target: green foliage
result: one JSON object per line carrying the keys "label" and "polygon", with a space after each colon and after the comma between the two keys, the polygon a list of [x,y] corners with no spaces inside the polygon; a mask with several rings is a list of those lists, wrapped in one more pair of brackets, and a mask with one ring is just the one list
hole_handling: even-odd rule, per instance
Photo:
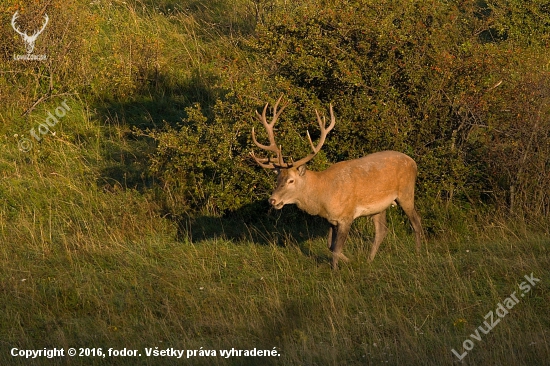
{"label": "green foliage", "polygon": [[[210,2],[94,2],[84,5],[77,1],[48,4],[52,22],[36,50],[50,54],[47,63],[37,63],[32,67],[7,61],[21,46],[20,38],[8,28],[2,30],[5,40],[3,66],[12,70],[2,78],[5,92],[0,97],[11,114],[32,113],[38,104],[64,94],[79,94],[110,127],[123,130],[148,128],[159,149],[151,156],[152,170],[140,174],[154,178],[163,185],[160,197],[174,214],[195,214],[204,209],[217,214],[236,210],[265,198],[273,186],[273,178],[254,165],[248,154],[251,150],[250,129],[256,123],[260,139],[266,138],[253,113],[282,94],[288,106],[277,125],[277,138],[287,157],[299,158],[310,152],[304,135],[309,131],[314,139],[318,137],[315,109],[326,115],[329,103],[334,104],[337,123],[319,156],[310,164],[310,169],[324,169],[328,164],[388,149],[403,151],[415,159],[419,167],[418,193],[425,202],[461,201],[478,207],[489,202],[524,214],[547,215],[550,209],[548,162],[549,117],[548,36],[549,12],[546,2],[494,1],[307,1],[296,3],[277,1]],[[14,10],[19,9],[26,25],[41,12],[40,4],[27,5],[13,0],[1,15],[6,24]],[[129,141],[124,149],[140,158],[151,140]],[[110,173],[110,179],[131,175],[138,181],[140,171]],[[17,102],[11,101],[10,94],[21,95]],[[79,131],[69,138],[79,142]],[[94,34],[98,37],[82,38],[81,34]],[[24,118],[12,117],[21,125]]]}
{"label": "green foliage", "polygon": [[169,209],[173,212],[190,214],[205,209],[212,213],[219,213],[228,210],[235,210],[246,204],[252,203],[253,193],[258,183],[258,177],[251,173],[250,160],[242,158],[244,152],[236,140],[235,125],[225,123],[218,118],[210,121],[202,114],[199,104],[186,108],[187,116],[177,128],[168,127],[164,132],[152,131],[147,135],[156,139],[158,146],[157,151],[151,160],[151,170],[154,175],[160,178],[164,185]]}
{"label": "green foliage", "polygon": [[[550,107],[546,91],[549,87],[547,52],[541,52],[545,47],[546,28],[536,25],[535,18],[549,20],[543,3],[521,8],[516,2],[492,2],[354,1],[306,1],[299,4],[278,4],[257,26],[255,38],[247,38],[240,44],[250,59],[230,65],[227,78],[231,90],[224,103],[229,107],[217,109],[214,126],[221,120],[234,138],[233,157],[242,162],[251,146],[248,136],[250,125],[242,119],[267,101],[272,102],[282,92],[290,105],[278,123],[277,138],[285,153],[296,158],[309,153],[303,137],[307,129],[317,134],[314,109],[325,112],[329,102],[335,105],[337,123],[313,169],[317,169],[333,162],[359,157],[372,152],[389,149],[403,151],[415,159],[419,167],[419,196],[444,201],[457,200],[478,206],[489,203],[537,215],[550,211],[548,191],[550,184],[547,172],[550,162],[546,149],[550,125],[548,118]],[[217,201],[214,206],[222,211],[246,202],[240,199],[241,185],[228,186],[225,179],[209,187],[210,192],[236,191],[235,202]],[[241,177],[242,166],[235,162],[234,167],[226,166],[227,174]],[[246,169],[246,173],[256,177],[248,180],[261,183],[262,171]],[[538,42],[530,42],[518,35],[526,30]],[[269,185],[246,194],[269,191]],[[539,198],[535,204],[530,198],[533,194]],[[511,158],[505,151],[515,149]]]}
{"label": "green foliage", "polygon": [[[126,348],[226,349],[277,348],[281,356],[275,359],[205,358],[187,360],[192,364],[452,364],[452,354],[483,320],[483,316],[514,289],[525,273],[543,279],[467,357],[471,364],[544,364],[547,360],[548,304],[548,221],[550,165],[547,7],[544,1],[326,1],[238,0],[234,1],[116,0],[5,0],[0,7],[0,287],[0,365],[29,364],[29,359],[11,357],[9,350],[77,347]],[[351,261],[335,273],[329,267],[325,220],[306,218],[293,207],[269,211],[267,201],[275,176],[257,166],[248,154],[255,148],[249,134],[254,125],[262,142],[267,138],[254,113],[283,95],[288,106],[278,122],[277,135],[286,156],[296,159],[310,152],[305,131],[318,138],[315,108],[324,115],[333,102],[338,122],[310,169],[320,170],[334,162],[389,148],[406,152],[419,162],[418,202],[429,238],[420,257],[415,254],[407,218],[398,208],[388,210],[389,233],[374,263],[365,262],[374,229],[367,218],[356,220],[345,248]],[[25,52],[24,44],[8,23],[17,9],[24,29],[38,26],[45,11],[51,21],[36,43],[36,54],[47,53],[47,62],[18,62],[11,56]],[[20,151],[18,143],[66,98],[72,110],[28,152]],[[157,361],[145,357],[79,358],[75,364],[150,364]],[[517,215],[501,214],[510,207]],[[532,234],[533,226],[545,234]],[[44,358],[30,362],[50,363]]]}
{"label": "green foliage", "polygon": [[509,39],[513,42],[523,46],[529,46],[548,47],[550,40],[550,33],[548,30],[550,26],[550,5],[547,1],[541,0],[530,1],[512,0],[499,0],[497,1],[487,1],[484,5],[487,16],[493,23],[491,29],[500,39]]}

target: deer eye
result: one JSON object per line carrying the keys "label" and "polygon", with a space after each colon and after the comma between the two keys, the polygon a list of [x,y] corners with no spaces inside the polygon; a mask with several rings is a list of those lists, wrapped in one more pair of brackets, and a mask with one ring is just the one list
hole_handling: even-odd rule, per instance
{"label": "deer eye", "polygon": [[289,179],[287,182],[287,184],[291,184],[294,183],[294,179]]}

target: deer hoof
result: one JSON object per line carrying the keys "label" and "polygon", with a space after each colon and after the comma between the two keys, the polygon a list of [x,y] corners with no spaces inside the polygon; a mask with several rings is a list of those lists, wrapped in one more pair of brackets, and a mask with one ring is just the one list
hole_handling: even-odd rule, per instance
{"label": "deer hoof", "polygon": [[349,262],[350,261],[344,254],[340,253],[338,255],[339,259],[345,262]]}
{"label": "deer hoof", "polygon": [[345,262],[349,262],[350,260],[342,253],[332,253],[333,257],[333,262],[338,262],[338,260],[341,260]]}

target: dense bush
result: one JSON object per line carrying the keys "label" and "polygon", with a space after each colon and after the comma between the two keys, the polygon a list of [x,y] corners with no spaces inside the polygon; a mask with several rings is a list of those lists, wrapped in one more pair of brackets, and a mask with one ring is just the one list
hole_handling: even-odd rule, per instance
{"label": "dense bush", "polygon": [[[160,149],[154,161],[158,167],[178,161],[179,169],[162,170],[163,180],[170,186],[175,176],[194,181],[185,192],[202,200],[193,210],[205,205],[221,212],[264,197],[273,181],[247,157],[251,148],[250,129],[255,123],[253,112],[283,93],[289,106],[278,122],[277,138],[286,154],[297,158],[309,152],[304,137],[306,129],[317,134],[314,108],[325,113],[329,102],[334,104],[338,123],[312,168],[322,168],[328,163],[354,158],[383,149],[401,150],[413,157],[419,165],[419,197],[427,203],[450,201],[471,205],[490,204],[537,214],[547,214],[550,209],[549,98],[548,29],[550,10],[544,2],[493,1],[402,1],[306,1],[295,4],[277,4],[259,23],[254,37],[241,40],[240,45],[247,59],[228,65],[225,80],[231,92],[217,104],[214,120],[193,119],[193,130],[188,127],[160,136]],[[176,136],[186,148],[170,149],[165,141]]]}
{"label": "dense bush", "polygon": [[[274,182],[273,175],[256,166],[249,154],[254,147],[250,137],[251,126],[257,126],[260,139],[267,138],[253,112],[283,95],[288,106],[277,124],[277,137],[286,155],[297,159],[310,152],[305,136],[308,129],[315,140],[319,134],[314,110],[327,114],[330,102],[334,105],[337,123],[319,156],[309,164],[311,169],[324,169],[331,163],[390,148],[411,155],[419,165],[418,197],[425,211],[446,201],[477,208],[488,204],[522,213],[545,216],[550,212],[549,79],[550,6],[548,2],[509,0],[483,1],[304,1],[297,3],[273,0],[197,2],[145,1],[111,2],[29,2],[10,0],[0,12],[2,42],[0,65],[7,70],[0,79],[3,118],[14,121],[6,128],[11,136],[35,122],[26,120],[34,109],[48,110],[47,104],[67,95],[79,96],[91,115],[106,127],[106,133],[129,137],[124,152],[106,151],[105,156],[124,155],[138,164],[128,169],[122,162],[103,171],[118,171],[104,180],[123,178],[133,188],[143,176],[145,138],[135,144],[128,126],[154,138],[156,152],[150,156],[151,174],[162,186],[161,196],[173,213],[195,214],[205,209],[216,214],[233,211],[266,198]],[[8,24],[15,10],[20,11],[22,25],[36,27],[47,10],[51,20],[35,51],[48,54],[47,62],[12,62],[11,55],[25,51],[22,41]],[[88,138],[76,129],[67,139],[78,142]],[[109,141],[99,141],[109,150]]]}

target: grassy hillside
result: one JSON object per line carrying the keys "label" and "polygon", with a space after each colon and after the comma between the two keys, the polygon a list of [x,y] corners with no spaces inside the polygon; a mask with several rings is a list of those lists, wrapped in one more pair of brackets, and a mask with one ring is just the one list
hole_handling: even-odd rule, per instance
{"label": "grassy hillside", "polygon": [[[75,357],[70,363],[83,364],[174,364],[182,362],[172,358],[146,358],[145,348],[197,350],[217,350],[217,357],[190,357],[189,364],[375,364],[430,365],[453,364],[457,359],[450,350],[463,354],[463,341],[473,340],[474,347],[464,359],[466,364],[505,364],[528,365],[543,364],[547,358],[550,320],[548,316],[548,239],[544,237],[526,237],[495,240],[487,238],[465,241],[432,241],[421,257],[414,254],[412,237],[391,235],[372,264],[367,264],[368,240],[357,228],[346,249],[353,261],[336,272],[330,269],[327,251],[322,238],[309,238],[279,246],[221,239],[175,242],[172,237],[157,232],[137,238],[121,237],[120,231],[99,234],[62,245],[44,241],[3,247],[2,316],[2,364],[64,364],[65,359],[30,361],[9,357],[11,347],[23,349],[86,347],[140,350],[141,358]],[[483,341],[475,341],[470,336],[485,320],[484,316],[514,292],[520,300],[487,336],[480,332]],[[271,350],[275,347],[280,356],[263,358],[243,357],[220,358],[220,350],[257,348]],[[540,281],[522,298],[519,286],[531,272]]]}
{"label": "grassy hillside", "polygon": [[[383,363],[399,365],[448,365],[458,362],[454,349],[467,365],[542,365],[550,358],[550,245],[544,152],[548,148],[546,92],[532,68],[533,88],[506,88],[506,96],[534,91],[523,112],[540,117],[512,143],[502,140],[518,127],[492,136],[502,149],[489,152],[513,156],[506,172],[517,179],[517,207],[510,212],[509,180],[495,181],[503,196],[489,198],[487,186],[461,184],[463,150],[446,160],[443,144],[428,158],[413,149],[424,168],[418,203],[427,234],[421,255],[416,255],[409,223],[399,208],[391,209],[388,218],[390,232],[373,263],[365,262],[374,231],[369,219],[357,220],[344,250],[351,262],[332,272],[326,241],[327,223],[288,207],[277,213],[265,203],[275,179],[248,160],[253,110],[284,92],[292,103],[281,128],[293,154],[305,151],[304,127],[291,127],[290,120],[303,121],[301,106],[307,114],[327,101],[268,63],[284,64],[279,53],[270,60],[259,35],[272,39],[271,23],[306,11],[277,1],[32,1],[8,0],[0,7],[0,365],[136,365],[178,364],[217,365],[366,365]],[[36,41],[35,54],[47,54],[47,61],[14,61],[13,54],[25,54],[25,44],[9,25],[16,10],[21,28],[38,29],[46,12],[50,22]],[[356,127],[342,118],[343,127],[311,166],[320,170],[335,159],[339,138],[346,142]],[[21,350],[88,348],[86,356],[27,359],[11,356]],[[487,335],[481,330],[488,315],[515,292],[518,302]],[[468,103],[447,109],[474,119],[487,112],[490,99],[467,99]],[[539,37],[541,44],[526,46],[527,65],[543,64],[547,38]],[[394,104],[396,115],[381,99],[377,116],[393,123],[406,113]],[[231,349],[276,351],[276,356],[221,355]],[[146,356],[155,348],[185,350],[184,358]],[[376,142],[394,133],[369,125],[364,137]],[[448,171],[453,177],[431,180],[428,168]],[[108,355],[109,350],[138,350],[138,357]],[[474,130],[468,149],[490,138]],[[341,153],[347,158],[363,148],[360,140]],[[519,45],[523,41],[509,24],[500,24]],[[540,279],[525,292],[525,274]],[[521,105],[497,99],[494,108]],[[344,76],[340,88],[358,81]],[[474,105],[480,108],[469,115],[464,108]],[[495,175],[502,166],[488,166]],[[454,74],[467,69],[453,65]],[[471,59],[483,58],[472,51]],[[478,197],[468,196],[479,188]]]}

